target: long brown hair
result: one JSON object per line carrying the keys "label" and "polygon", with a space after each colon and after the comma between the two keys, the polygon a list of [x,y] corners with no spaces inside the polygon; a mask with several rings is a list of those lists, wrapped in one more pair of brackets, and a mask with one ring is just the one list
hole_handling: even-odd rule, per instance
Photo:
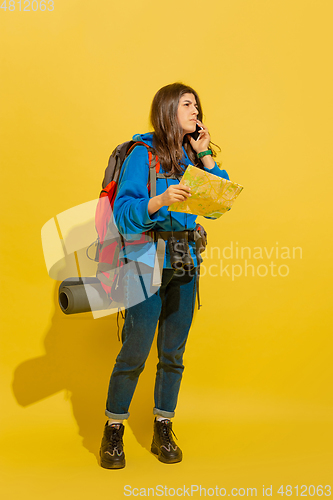
{"label": "long brown hair", "polygon": [[[181,96],[187,93],[191,93],[195,96],[198,109],[198,120],[202,121],[203,114],[199,97],[196,91],[192,88],[179,82],[162,87],[154,96],[151,107],[150,116],[151,123],[154,129],[153,138],[153,146],[165,171],[171,174],[183,173],[185,165],[183,162],[183,153],[182,146],[184,146],[186,152],[192,164],[203,169],[203,164],[201,160],[197,158],[196,154],[191,145],[186,134],[183,140],[183,131],[178,121],[177,116],[178,106]],[[216,154],[210,143],[210,147],[215,157]]]}

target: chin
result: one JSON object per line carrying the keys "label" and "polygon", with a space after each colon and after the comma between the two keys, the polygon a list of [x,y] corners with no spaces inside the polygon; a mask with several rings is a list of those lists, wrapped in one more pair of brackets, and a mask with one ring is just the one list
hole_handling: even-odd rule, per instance
{"label": "chin", "polygon": [[187,131],[186,130],[186,134],[190,134],[194,132],[195,132],[196,128],[196,124],[195,123],[193,127],[189,127]]}

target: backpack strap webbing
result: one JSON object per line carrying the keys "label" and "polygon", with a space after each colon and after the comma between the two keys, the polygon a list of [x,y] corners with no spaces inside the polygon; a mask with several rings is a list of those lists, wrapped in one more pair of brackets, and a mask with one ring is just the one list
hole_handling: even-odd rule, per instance
{"label": "backpack strap webbing", "polygon": [[158,159],[156,155],[153,155],[151,151],[148,151],[149,161],[149,171],[150,191],[150,196],[151,198],[156,196],[156,191],[157,173],[157,169],[159,172],[159,167],[160,165]]}

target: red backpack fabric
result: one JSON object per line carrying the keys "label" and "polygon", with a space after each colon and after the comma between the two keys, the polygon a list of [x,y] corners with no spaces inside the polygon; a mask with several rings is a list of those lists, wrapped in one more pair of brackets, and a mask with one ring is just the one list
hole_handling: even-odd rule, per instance
{"label": "red backpack fabric", "polygon": [[[158,159],[153,149],[143,142],[128,141],[118,146],[111,154],[105,174],[100,195],[95,214],[95,224],[98,236],[97,250],[95,260],[99,262],[96,275],[109,298],[113,301],[121,300],[121,296],[117,293],[119,282],[119,272],[124,263],[119,260],[119,252],[125,242],[119,233],[111,217],[116,196],[121,169],[125,159],[136,146],[141,145],[146,147],[148,151],[149,163],[149,178],[147,189],[156,193],[156,175],[151,175],[152,169],[158,174],[160,167]],[[144,243],[146,239],[144,232],[141,238],[132,242],[126,242],[126,245]]]}

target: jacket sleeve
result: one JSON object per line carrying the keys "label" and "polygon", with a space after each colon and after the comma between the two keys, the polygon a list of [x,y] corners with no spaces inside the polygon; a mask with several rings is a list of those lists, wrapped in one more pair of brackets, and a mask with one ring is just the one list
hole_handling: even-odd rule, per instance
{"label": "jacket sleeve", "polygon": [[148,214],[148,209],[149,195],[147,186],[149,174],[149,167],[148,152],[144,146],[136,146],[126,159],[122,167],[116,198],[114,204],[113,214],[114,220],[119,232],[128,240],[136,240],[140,238],[141,233],[151,230],[154,226],[159,217],[158,211],[151,215]]}
{"label": "jacket sleeve", "polygon": [[[215,161],[215,166],[211,169],[204,167],[204,170],[215,175],[225,179],[229,180],[229,176],[226,170],[221,170]],[[204,218],[216,220],[216,218],[214,217],[203,216],[206,217]]]}
{"label": "jacket sleeve", "polygon": [[216,162],[215,161],[215,166],[211,169],[204,167],[204,170],[207,172],[225,179],[229,180],[229,178],[228,173],[224,170],[220,169]]}

